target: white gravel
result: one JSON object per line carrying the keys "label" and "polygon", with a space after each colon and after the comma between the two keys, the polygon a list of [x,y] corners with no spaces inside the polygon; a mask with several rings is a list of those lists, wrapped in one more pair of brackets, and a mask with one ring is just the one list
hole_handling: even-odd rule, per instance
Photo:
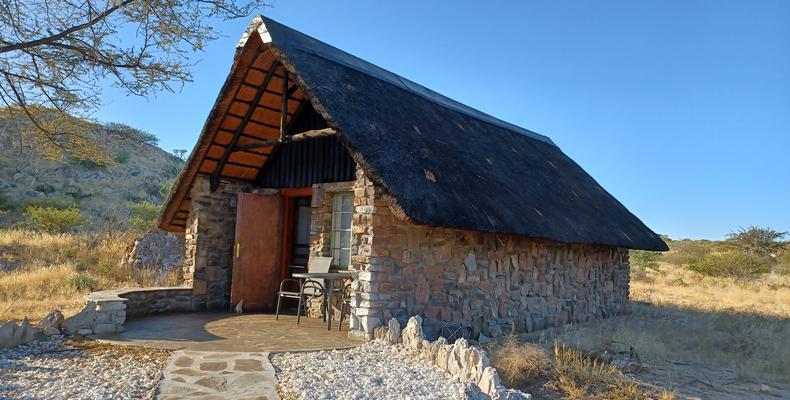
{"label": "white gravel", "polygon": [[0,399],[152,399],[160,379],[162,367],[169,354],[167,351],[98,344],[92,342],[78,343],[64,342],[63,336],[55,336],[50,339],[0,351]]}
{"label": "white gravel", "polygon": [[451,399],[466,399],[468,385],[457,381],[444,371],[418,359],[401,346],[391,346],[375,341],[353,349],[328,351],[273,354],[271,358],[279,383],[278,389],[284,399]]}

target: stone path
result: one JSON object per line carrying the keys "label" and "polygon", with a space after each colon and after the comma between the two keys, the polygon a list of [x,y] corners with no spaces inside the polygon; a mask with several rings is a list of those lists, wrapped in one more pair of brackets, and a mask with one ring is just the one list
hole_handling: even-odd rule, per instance
{"label": "stone path", "polygon": [[157,399],[166,400],[195,399],[210,400],[219,399],[242,400],[280,400],[276,390],[277,382],[273,368],[266,352],[232,352],[176,351],[168,360],[157,395]]}

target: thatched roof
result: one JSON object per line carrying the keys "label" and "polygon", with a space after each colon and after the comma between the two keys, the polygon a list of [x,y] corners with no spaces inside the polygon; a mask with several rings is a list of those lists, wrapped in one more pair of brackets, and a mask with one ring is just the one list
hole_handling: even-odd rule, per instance
{"label": "thatched roof", "polygon": [[[234,103],[234,81],[244,78],[242,57],[254,51],[275,56],[299,84],[293,98],[309,100],[375,183],[387,193],[409,220],[418,224],[527,236],[571,243],[589,243],[650,250],[667,250],[664,242],[546,137],[494,118],[308,36],[264,17],[256,17],[240,42],[233,69],[199,141],[165,208],[161,225],[164,229],[179,230],[177,219],[185,217],[183,203],[196,173],[210,173],[217,162],[206,164],[207,149],[217,145],[218,120]],[[244,176],[221,169],[221,176],[251,180],[252,172]],[[261,166],[267,161],[263,159],[257,164],[250,161],[252,168]],[[272,133],[257,136],[270,138],[276,136]]]}

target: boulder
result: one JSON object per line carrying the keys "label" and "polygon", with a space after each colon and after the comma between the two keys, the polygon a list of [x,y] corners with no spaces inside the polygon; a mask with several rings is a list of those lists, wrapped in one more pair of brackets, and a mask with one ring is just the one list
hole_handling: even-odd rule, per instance
{"label": "boulder", "polygon": [[401,340],[401,331],[399,323],[396,318],[391,318],[388,322],[385,339],[389,344],[393,345],[399,343]]}
{"label": "boulder", "polygon": [[417,315],[410,318],[405,329],[403,330],[402,335],[402,341],[407,348],[418,350],[422,347],[422,342],[424,338],[422,330],[422,318],[418,315]]}
{"label": "boulder", "polygon": [[96,313],[96,302],[88,301],[82,310],[77,314],[64,320],[62,324],[62,329],[64,333],[71,334],[77,334],[80,329],[93,329],[95,323]]}
{"label": "boulder", "polygon": [[15,333],[17,326],[16,322],[12,321],[10,321],[0,324],[0,349],[11,347],[16,345],[14,341]]}
{"label": "boulder", "polygon": [[453,345],[453,348],[449,356],[447,364],[447,371],[452,375],[458,377],[462,377],[462,372],[464,368],[464,362],[466,355],[466,351],[469,347],[467,340],[463,338],[459,338]]}
{"label": "boulder", "polygon": [[445,344],[440,346],[437,352],[437,355],[435,361],[436,365],[443,370],[448,371],[448,362],[451,354],[453,350],[454,346]]}
{"label": "boulder", "polygon": [[433,364],[437,364],[437,359],[439,351],[441,347],[446,345],[446,339],[443,337],[439,337],[438,339],[430,344],[427,349],[424,349],[426,355],[426,359]]}
{"label": "boulder", "polygon": [[491,365],[488,358],[484,351],[476,347],[468,347],[466,350],[463,360],[463,368],[461,372],[464,380],[474,382],[479,382],[485,369]]}
{"label": "boulder", "polygon": [[9,321],[1,325],[0,326],[0,349],[13,347],[34,341],[41,332],[39,329],[31,326],[29,321],[26,316],[18,326],[15,321]]}
{"label": "boulder", "polygon": [[500,386],[497,392],[492,396],[491,395],[492,400],[532,400],[531,395],[520,391],[515,389],[510,389]]}
{"label": "boulder", "polygon": [[44,334],[48,336],[57,335],[61,333],[62,327],[64,321],[64,317],[62,313],[58,310],[54,310],[36,324],[36,328],[41,330]]}
{"label": "boulder", "polygon": [[183,234],[166,232],[158,229],[154,229],[139,237],[127,251],[121,260],[122,265],[138,268],[155,268],[162,272],[169,272],[181,267],[184,261],[185,255],[185,242]]}
{"label": "boulder", "polygon": [[501,383],[498,373],[495,368],[488,366],[490,367],[485,368],[482,375],[480,380],[478,381],[478,385],[483,393],[485,393],[493,397],[498,393]]}

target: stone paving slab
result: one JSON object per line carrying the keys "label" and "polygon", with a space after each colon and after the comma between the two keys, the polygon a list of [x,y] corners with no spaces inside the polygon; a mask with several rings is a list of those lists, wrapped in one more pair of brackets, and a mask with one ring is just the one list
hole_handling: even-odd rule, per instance
{"label": "stone paving slab", "polygon": [[277,321],[272,314],[245,314],[239,315],[224,313],[202,312],[155,315],[137,318],[124,322],[125,333],[97,336],[101,340],[112,344],[125,345],[133,345],[156,348],[180,350],[235,352],[274,352],[347,348],[364,344],[365,340],[348,338],[348,327],[344,326],[342,332],[335,329],[329,331],[321,319],[303,317],[298,327],[296,323],[296,317],[291,315],[281,315]]}
{"label": "stone paving slab", "polygon": [[269,360],[269,352],[219,352],[178,350],[174,352],[168,361],[163,373],[163,377],[157,392],[157,399],[166,400],[196,399],[201,400],[227,399],[232,400],[281,400],[276,390],[277,382],[274,369]]}

